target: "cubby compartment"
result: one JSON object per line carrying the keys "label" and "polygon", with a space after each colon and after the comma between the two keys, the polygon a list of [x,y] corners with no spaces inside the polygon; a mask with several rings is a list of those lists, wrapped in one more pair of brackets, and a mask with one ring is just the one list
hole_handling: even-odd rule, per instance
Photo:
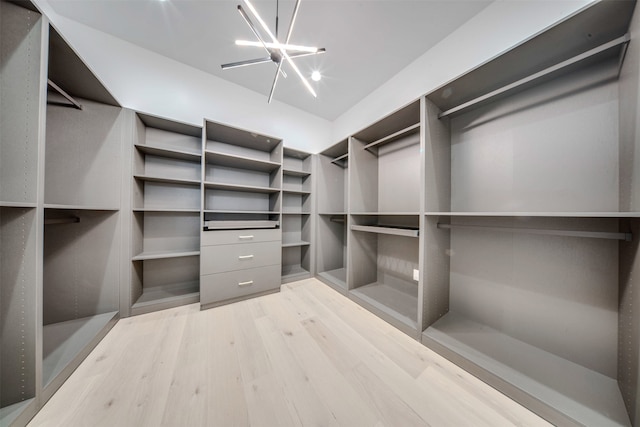
{"label": "cubby compartment", "polygon": [[282,176],[282,142],[278,139],[246,131],[210,121],[205,121],[206,143],[204,153],[204,183],[203,188],[204,210],[204,226],[208,229],[224,229],[238,227],[279,227],[280,223]]}
{"label": "cubby compartment", "polygon": [[350,257],[349,270],[349,293],[350,297],[385,320],[411,336],[418,336],[418,281],[414,279],[414,271],[419,270],[419,227],[420,219],[419,215],[351,215],[349,249]]}
{"label": "cubby compartment", "polygon": [[35,206],[37,201],[37,191],[39,172],[38,163],[41,141],[39,130],[43,120],[41,107],[45,94],[40,77],[44,65],[43,52],[43,41],[46,33],[43,29],[42,17],[37,11],[28,9],[19,4],[2,1],[0,5],[0,94],[0,128],[2,132],[0,143],[0,206]]}
{"label": "cubby compartment", "polygon": [[42,378],[43,386],[56,389],[73,370],[76,365],[117,320],[119,303],[119,240],[114,238],[118,229],[120,218],[118,212],[108,211],[45,209],[43,282],[43,347]]}
{"label": "cubby compartment", "polygon": [[[425,96],[426,161],[422,312],[422,342],[555,424],[567,425],[637,425],[639,349],[637,302],[638,283],[631,273],[638,266],[637,239],[639,209],[632,185],[637,179],[634,152],[637,116],[627,106],[637,103],[639,49],[626,36],[635,2],[596,2],[537,36]],[[631,32],[640,28],[635,20]]]}
{"label": "cubby compartment", "polygon": [[202,156],[202,128],[145,114],[135,113],[133,165],[133,195],[131,273],[132,284],[130,297],[131,313],[138,314],[198,301],[198,275],[200,247]]}
{"label": "cubby compartment", "polygon": [[0,207],[0,341],[0,370],[2,377],[0,388],[0,424],[9,425],[29,404],[33,403],[36,393],[36,362],[35,358],[36,338],[36,308],[35,303],[37,291],[38,258],[37,253],[38,244],[37,217],[35,208]]}

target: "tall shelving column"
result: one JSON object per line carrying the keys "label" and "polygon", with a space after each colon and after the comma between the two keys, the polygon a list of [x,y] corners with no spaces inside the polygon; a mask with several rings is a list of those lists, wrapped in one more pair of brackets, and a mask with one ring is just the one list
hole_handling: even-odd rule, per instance
{"label": "tall shelving column", "polygon": [[121,221],[120,213],[123,148],[126,137],[125,113],[116,101],[57,32],[50,26],[49,31],[48,95],[47,100],[44,178],[44,247],[42,295],[42,402],[46,402],[96,344],[115,323],[119,316]]}
{"label": "tall shelving column", "polygon": [[421,249],[419,243],[422,197],[423,143],[421,139],[421,108],[419,99],[389,115],[350,138],[349,157],[349,205],[348,272],[349,296],[356,301],[399,329],[416,338],[420,337],[418,298],[420,283],[414,276],[419,269]]}
{"label": "tall shelving column", "polygon": [[348,289],[347,284],[347,226],[348,200],[348,139],[345,139],[318,154],[316,172],[316,198],[318,216],[317,221],[316,246],[316,264],[317,276],[325,283],[342,293],[346,295]]}
{"label": "tall shelving column", "polygon": [[313,185],[312,166],[313,156],[308,153],[285,147],[283,151],[282,224],[282,284],[310,277],[314,272],[313,219],[312,215],[313,207],[312,189]]}
{"label": "tall shelving column", "polygon": [[[638,425],[638,380],[640,337],[638,326],[638,281],[631,272],[639,265],[638,236],[640,209],[632,194],[637,191],[637,159],[629,154],[637,149],[637,115],[631,105],[638,105],[639,49],[625,36],[636,2],[598,2],[589,6],[532,39],[435,90],[425,100],[426,143],[425,232],[422,342],[557,425]],[[631,38],[640,28],[637,12]]]}
{"label": "tall shelving column", "polygon": [[202,135],[202,128],[144,114],[136,113],[134,128],[132,216],[132,238],[131,313],[135,315],[199,301],[200,230]]}
{"label": "tall shelving column", "polygon": [[281,254],[282,170],[283,148],[280,139],[206,120],[203,131],[204,144],[202,197],[201,252],[200,274],[201,286],[201,308],[205,309],[250,297],[279,291],[281,279]]}
{"label": "tall shelving column", "polygon": [[0,255],[0,383],[0,425],[24,425],[37,410],[39,367],[37,356],[40,347],[38,343],[38,289],[42,280],[42,208],[43,180],[42,176],[44,108],[46,93],[43,77],[46,73],[47,20],[33,8],[26,8],[27,4],[16,4],[1,0],[0,5]]}

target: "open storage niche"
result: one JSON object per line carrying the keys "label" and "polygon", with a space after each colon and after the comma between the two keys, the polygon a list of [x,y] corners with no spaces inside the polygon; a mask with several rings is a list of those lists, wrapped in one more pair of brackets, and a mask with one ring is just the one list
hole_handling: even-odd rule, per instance
{"label": "open storage niche", "polygon": [[[636,2],[597,2],[532,39],[426,96],[426,198],[422,342],[554,423],[584,425],[638,425],[638,351],[640,347],[637,279],[630,273],[638,264],[638,206],[634,193],[637,180],[635,162],[637,114],[628,105],[637,105],[639,47],[631,43],[622,64],[627,44],[626,31]],[[632,38],[640,27],[634,18]]]}
{"label": "open storage niche", "polygon": [[345,295],[347,291],[347,215],[348,151],[348,138],[319,153],[317,157],[316,177],[316,194],[318,218],[316,240],[317,259],[316,264],[317,275],[321,280]]}
{"label": "open storage niche", "polygon": [[210,229],[242,227],[268,227],[279,226],[280,221],[282,177],[282,142],[278,139],[235,128],[207,120],[205,124],[204,181],[204,220]]}
{"label": "open storage niche", "polygon": [[33,403],[36,396],[36,303],[36,291],[38,264],[37,250],[38,246],[37,217],[35,208],[0,207],[0,370],[2,377],[0,384],[0,424],[9,425],[23,412],[28,405]]}
{"label": "open storage niche", "polygon": [[282,224],[282,282],[285,283],[310,277],[313,273],[314,249],[312,244],[313,220],[311,213],[313,209],[312,188],[312,166],[313,156],[308,153],[284,147],[283,153],[283,197]]}
{"label": "open storage niche", "polygon": [[133,193],[131,311],[134,315],[199,301],[199,277],[202,135],[203,128],[139,113],[135,113],[133,165]]}
{"label": "open storage niche", "polygon": [[349,270],[350,297],[388,322],[409,335],[418,337],[418,281],[414,280],[414,270],[419,270],[419,215],[351,215],[349,248],[350,258]]}
{"label": "open storage niche", "polygon": [[38,165],[41,138],[40,134],[43,116],[42,110],[44,91],[41,76],[45,67],[43,63],[43,38],[47,36],[43,30],[42,16],[37,12],[3,0],[0,4],[0,52],[1,56],[0,93],[0,127],[2,135],[0,142],[0,205],[35,206],[37,201],[37,187],[39,174]]}

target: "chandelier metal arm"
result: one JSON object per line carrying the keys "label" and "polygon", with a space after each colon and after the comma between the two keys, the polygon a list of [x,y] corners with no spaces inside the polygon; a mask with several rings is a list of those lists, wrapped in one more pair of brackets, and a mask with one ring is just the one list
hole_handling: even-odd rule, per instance
{"label": "chandelier metal arm", "polygon": [[[256,37],[262,44],[265,49],[271,58],[273,52],[267,47],[266,43],[256,27],[251,20],[248,15],[244,10],[241,5],[238,5],[237,8],[239,12]],[[287,77],[286,73],[278,67],[278,68],[285,78]]]}
{"label": "chandelier metal arm", "polygon": [[235,68],[252,65],[269,62],[273,62],[272,61],[271,57],[262,57],[264,58],[259,58],[255,59],[236,62],[224,64],[220,65],[223,70]]}

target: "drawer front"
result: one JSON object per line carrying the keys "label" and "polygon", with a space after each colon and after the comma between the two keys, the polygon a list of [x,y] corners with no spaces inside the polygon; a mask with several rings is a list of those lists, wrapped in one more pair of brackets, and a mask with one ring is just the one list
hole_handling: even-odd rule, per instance
{"label": "drawer front", "polygon": [[280,288],[281,268],[278,264],[270,266],[201,276],[200,285],[200,301],[201,305],[205,305],[276,289]]}
{"label": "drawer front", "polygon": [[201,264],[200,271],[202,275],[219,273],[278,264],[280,265],[282,256],[281,251],[281,246],[279,242],[259,242],[261,243],[212,246],[202,247],[200,260]]}
{"label": "drawer front", "polygon": [[279,229],[250,229],[246,230],[235,230],[213,231],[206,231],[202,232],[201,246],[221,245],[258,242],[273,241],[279,241],[281,238]]}

